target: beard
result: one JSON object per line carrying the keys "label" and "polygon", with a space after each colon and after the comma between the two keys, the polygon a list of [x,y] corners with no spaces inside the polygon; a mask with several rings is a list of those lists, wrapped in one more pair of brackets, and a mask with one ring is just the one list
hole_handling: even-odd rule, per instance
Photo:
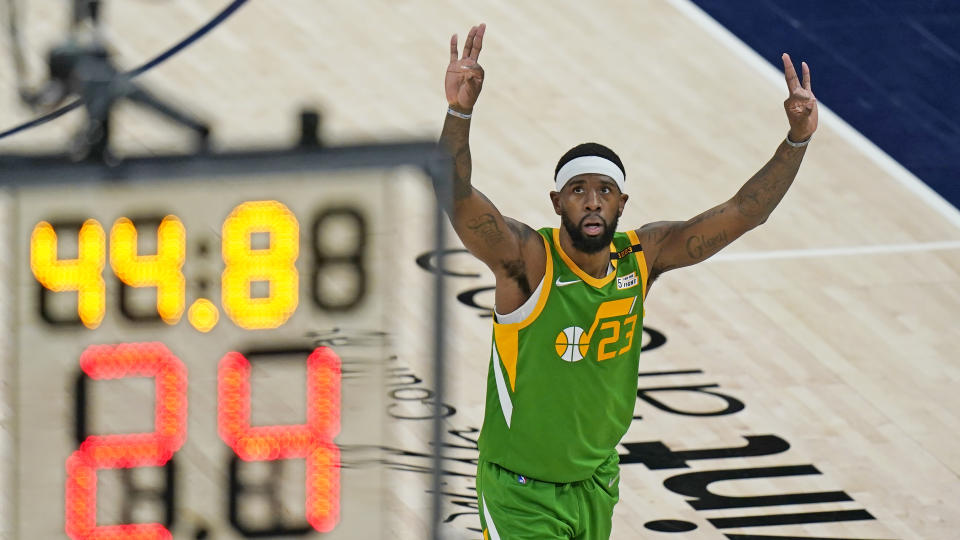
{"label": "beard", "polygon": [[574,225],[565,212],[561,212],[561,222],[571,239],[574,248],[584,253],[591,254],[608,249],[616,231],[619,216],[614,216],[613,222],[608,224],[602,217],[598,218],[604,223],[603,233],[598,236],[592,237],[583,234],[581,227],[589,215],[581,219],[579,224]]}

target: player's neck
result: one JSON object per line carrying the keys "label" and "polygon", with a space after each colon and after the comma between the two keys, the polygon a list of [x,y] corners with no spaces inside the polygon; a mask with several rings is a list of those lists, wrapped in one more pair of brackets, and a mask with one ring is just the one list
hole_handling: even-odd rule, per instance
{"label": "player's neck", "polygon": [[573,245],[572,240],[567,232],[561,228],[560,231],[560,243],[561,247],[573,263],[577,265],[583,272],[595,278],[600,279],[604,277],[608,274],[610,266],[610,251],[606,248],[594,253],[587,253],[577,249]]}

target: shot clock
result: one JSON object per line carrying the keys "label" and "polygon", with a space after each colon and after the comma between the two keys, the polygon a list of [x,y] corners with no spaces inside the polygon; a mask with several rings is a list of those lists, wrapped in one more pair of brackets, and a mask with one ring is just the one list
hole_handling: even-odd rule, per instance
{"label": "shot clock", "polygon": [[[378,538],[384,533],[385,487],[378,454],[388,430],[382,364],[389,357],[401,291],[397,291],[398,250],[406,242],[432,246],[436,211],[430,183],[444,163],[431,144],[132,160],[115,169],[50,160],[0,158],[5,176],[12,175],[11,259],[15,274],[11,400],[15,413],[12,530],[18,538],[108,538],[113,539],[297,537]],[[425,354],[433,354],[433,313],[427,313],[419,326]]]}

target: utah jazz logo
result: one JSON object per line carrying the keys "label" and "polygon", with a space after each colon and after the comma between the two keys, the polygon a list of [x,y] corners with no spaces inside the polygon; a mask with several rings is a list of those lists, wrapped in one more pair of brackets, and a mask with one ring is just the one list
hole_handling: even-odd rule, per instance
{"label": "utah jazz logo", "polygon": [[564,328],[556,337],[555,346],[558,356],[566,362],[576,362],[587,356],[592,339],[599,330],[596,361],[605,361],[627,352],[632,348],[638,318],[638,314],[633,313],[637,297],[630,297],[604,302],[598,307],[593,323],[586,333],[582,328],[575,326]]}

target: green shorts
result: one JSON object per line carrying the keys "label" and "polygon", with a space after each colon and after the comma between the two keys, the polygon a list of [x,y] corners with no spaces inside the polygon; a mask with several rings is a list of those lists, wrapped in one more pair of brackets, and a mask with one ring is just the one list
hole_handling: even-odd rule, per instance
{"label": "green shorts", "polygon": [[608,540],[611,532],[613,509],[619,499],[619,457],[614,453],[599,467],[590,479],[564,484],[558,484],[527,478],[484,460],[480,460],[477,471],[477,488],[480,517],[484,540],[543,540],[547,539]]}

